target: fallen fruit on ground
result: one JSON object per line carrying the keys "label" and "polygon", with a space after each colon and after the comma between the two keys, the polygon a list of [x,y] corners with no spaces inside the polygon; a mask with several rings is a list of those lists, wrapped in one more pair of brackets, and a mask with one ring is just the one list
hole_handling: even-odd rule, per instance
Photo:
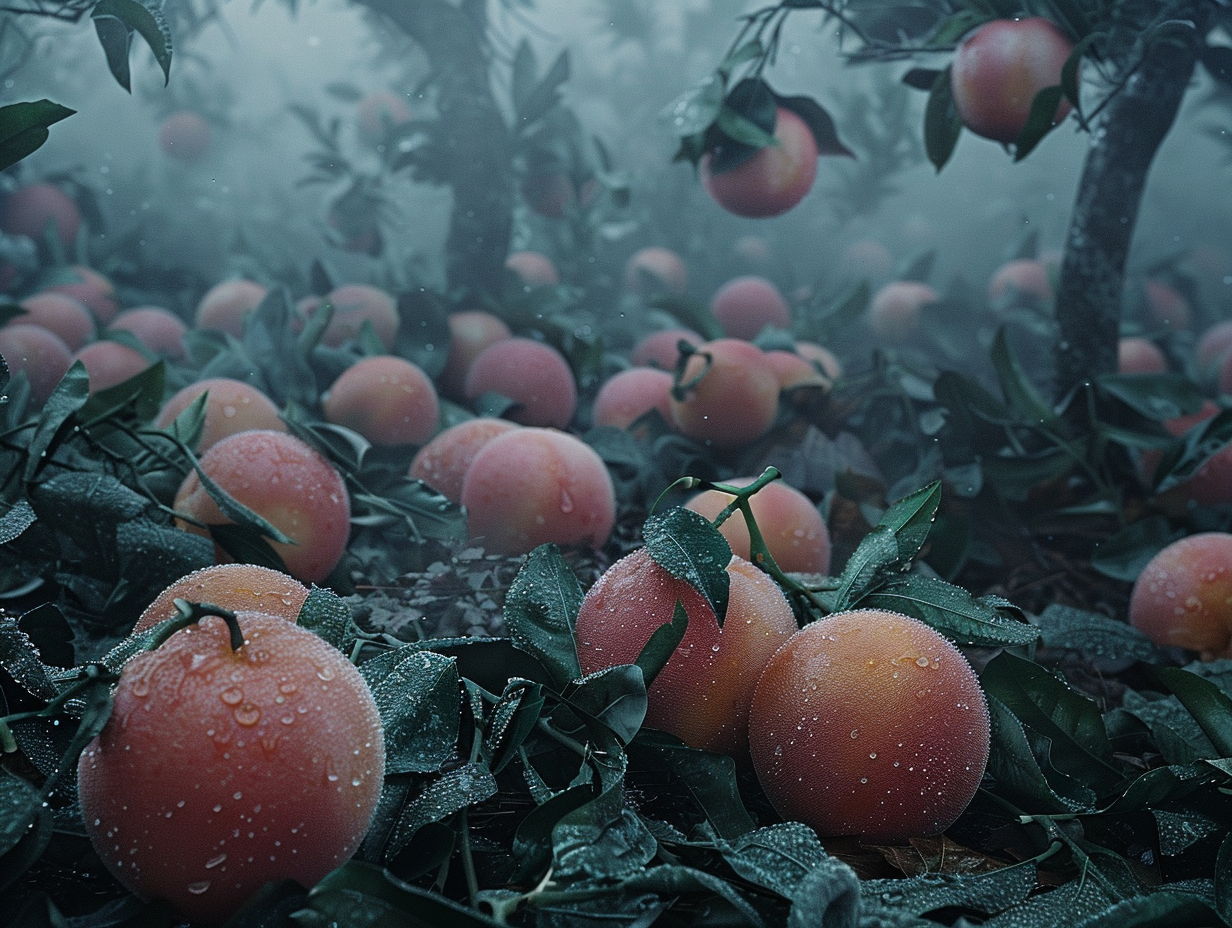
{"label": "fallen fruit on ground", "polygon": [[250,430],[287,431],[276,406],[263,392],[247,383],[229,378],[207,378],[184,387],[165,401],[154,423],[158,428],[167,428],[200,395],[207,392],[204,423],[196,451],[203,453],[228,436]]}
{"label": "fallen fruit on ground", "polygon": [[13,374],[24,372],[30,384],[32,398],[35,405],[42,406],[73,363],[72,352],[60,337],[40,326],[26,323],[11,323],[0,328],[0,352]]}
{"label": "fallen fruit on ground", "polygon": [[463,310],[450,314],[447,320],[450,332],[450,340],[447,359],[440,377],[441,392],[446,396],[456,399],[464,399],[466,378],[476,357],[493,344],[512,337],[512,333],[506,323],[494,314],[481,310]]}
{"label": "fallen fruit on ground", "polygon": [[522,425],[563,428],[572,420],[577,406],[577,388],[573,373],[565,357],[551,345],[528,338],[514,337],[497,341],[482,351],[471,364],[466,376],[465,395],[472,400],[485,393],[496,393],[512,400],[519,405],[508,412],[507,417]]}
{"label": "fallen fruit on ground", "polygon": [[109,331],[128,331],[150,350],[162,356],[183,361],[186,355],[183,339],[188,327],[175,314],[161,307],[147,306],[123,310],[113,319],[108,327]]}
{"label": "fallen fruit on ground", "polygon": [[259,612],[295,622],[309,592],[306,586],[283,572],[253,564],[227,563],[207,567],[191,572],[164,589],[143,612],[134,626],[133,632],[138,633],[178,613],[173,601],[179,599],[199,603],[210,603],[232,611]]}
{"label": "fallen fruit on ground", "polygon": [[856,835],[878,841],[899,841],[936,834],[948,828],[966,808],[980,784],[990,749],[990,715],[977,677],[962,653],[939,633],[915,619],[881,610],[856,610],[817,620],[792,636],[767,663],[757,684],[750,715],[750,746],[757,777],[775,809],[784,819],[801,821],[823,835]]}
{"label": "fallen fruit on ground", "polygon": [[593,408],[593,417],[595,426],[609,426],[625,429],[652,409],[657,409],[667,422],[671,421],[671,390],[673,382],[672,374],[666,371],[642,366],[618,372],[605,381],[596,395]]}
{"label": "fallen fruit on ground", "polygon": [[766,433],[773,424],[778,411],[779,382],[771,363],[756,345],[740,339],[722,339],[702,344],[689,359],[672,402],[672,417],[679,431],[690,438],[722,448],[732,448],[751,442]]}
{"label": "fallen fruit on ground", "polygon": [[268,288],[261,284],[245,279],[233,279],[220,282],[209,289],[201,298],[195,311],[195,324],[198,329],[223,331],[237,337],[242,336],[244,320],[262,301],[268,293]]}
{"label": "fallen fruit on ground", "polygon": [[1142,570],[1134,584],[1129,606],[1130,623],[1159,645],[1181,647],[1200,652],[1206,659],[1232,656],[1232,612],[1228,609],[1232,598],[1232,534],[1221,532],[1204,532],[1185,537],[1166,546],[1153,557]]}
{"label": "fallen fruit on ground", "polygon": [[520,428],[516,423],[503,419],[479,417],[455,425],[443,430],[417,452],[410,465],[409,476],[423,481],[453,502],[461,502],[464,479],[471,463],[482,447],[499,435]]}
{"label": "fallen fruit on ground", "polygon": [[774,284],[765,278],[756,276],[743,276],[728,281],[713,294],[709,305],[710,311],[729,337],[751,340],[767,326],[779,329],[789,329],[791,325],[791,314],[787,302]]}
{"label": "fallen fruit on ground", "polygon": [[74,354],[74,360],[79,360],[86,368],[89,378],[89,390],[93,393],[115,386],[139,374],[151,366],[152,362],[139,351],[118,342],[103,340],[86,345]]}
{"label": "fallen fruit on ground", "polygon": [[327,421],[350,428],[375,445],[423,444],[437,431],[440,414],[439,400],[431,380],[417,365],[398,356],[381,355],[364,358],[352,365],[337,378],[322,399],[322,410]]}
{"label": "fallen fruit on ground", "polygon": [[230,917],[254,892],[272,880],[294,879],[309,887],[350,858],[364,836],[376,806],[384,776],[384,743],[376,703],[359,673],[341,653],[314,633],[276,616],[242,611],[237,618],[245,643],[233,651],[225,621],[212,616],[177,632],[156,650],[135,656],[122,670],[109,723],[81,755],[78,765],[79,796],[86,830],[101,860],[120,883],[147,899],[162,898],[191,922],[217,923]]}

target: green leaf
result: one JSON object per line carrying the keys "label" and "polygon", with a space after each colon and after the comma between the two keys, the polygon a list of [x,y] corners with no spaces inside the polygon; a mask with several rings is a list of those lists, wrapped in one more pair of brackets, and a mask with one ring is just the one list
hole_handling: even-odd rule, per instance
{"label": "green leaf", "polygon": [[991,742],[986,774],[993,781],[992,792],[1030,814],[1060,814],[1085,808],[1088,804],[1057,794],[1045,776],[1030,746],[1023,725],[1008,708],[995,697],[987,696],[991,727]]}
{"label": "green leaf", "polygon": [[314,586],[302,605],[296,620],[299,625],[313,632],[347,654],[355,641],[358,629],[354,622],[350,606],[332,590]]}
{"label": "green leaf", "polygon": [[1053,85],[1039,90],[1034,96],[1027,120],[1015,141],[1014,161],[1022,161],[1054,127],[1055,116],[1064,96],[1062,85]]}
{"label": "green leaf", "polygon": [[[205,491],[218,507],[222,515],[240,528],[253,531],[275,542],[283,544],[296,544],[292,539],[264,518],[235,499],[216,483],[200,465],[199,461],[194,460],[193,467]],[[218,539],[220,531],[225,539],[236,535],[228,525],[210,525],[209,529]]]}
{"label": "green leaf", "polygon": [[698,590],[711,606],[721,627],[725,616],[729,589],[729,576],[726,569],[731,560],[731,549],[726,540],[704,515],[680,507],[674,507],[661,514],[653,515],[644,522],[643,531],[646,551],[655,562],[675,578],[685,581]]}
{"label": "green leaf", "polygon": [[248,563],[287,573],[286,563],[260,531],[252,526],[227,523],[207,525],[210,538],[233,560],[240,563]]}
{"label": "green leaf", "polygon": [[1164,660],[1163,652],[1140,631],[1125,622],[1109,618],[1101,614],[1055,603],[1049,605],[1039,617],[1038,630],[1046,648],[1061,648],[1081,653],[1089,657],[1111,660],[1137,660],[1157,664]]}
{"label": "green leaf", "polygon": [[169,81],[172,52],[171,32],[160,8],[151,8],[133,0],[98,0],[91,13],[98,35],[114,77],[125,90],[131,91],[129,72],[128,54],[133,31],[141,35],[153,53],[164,74],[165,84]]}
{"label": "green leaf", "polygon": [[1221,757],[1232,757],[1232,700],[1213,683],[1185,669],[1173,667],[1158,667],[1153,669],[1153,673],[1181,702],[1189,713],[1194,717]]}
{"label": "green leaf", "polygon": [[506,627],[515,646],[536,658],[549,673],[556,688],[561,689],[582,674],[573,632],[583,593],[577,578],[555,545],[544,544],[530,552],[506,594],[503,615]]}
{"label": "green leaf", "polygon": [[404,805],[385,850],[386,858],[394,858],[411,844],[419,831],[431,823],[443,821],[457,812],[490,798],[498,792],[495,779],[489,771],[477,764],[465,764],[445,772],[425,786],[421,792]]}
{"label": "green leaf", "polygon": [[606,726],[622,744],[626,744],[640,731],[647,709],[646,684],[638,667],[634,665],[616,665],[583,677],[567,688],[563,696],[569,706]]}
{"label": "green leaf", "polygon": [[1232,833],[1224,838],[1220,846],[1216,860],[1215,875],[1215,892],[1216,910],[1225,924],[1232,924]]}
{"label": "green leaf", "polygon": [[1038,629],[1011,616],[1017,611],[1008,601],[995,597],[975,597],[965,589],[935,578],[914,575],[891,581],[857,602],[861,608],[884,609],[917,618],[959,644],[995,647],[1011,647],[1031,644],[1039,637]]}
{"label": "green leaf", "polygon": [[1057,424],[1057,415],[1049,405],[1041,398],[1021,367],[1011,347],[1004,325],[998,330],[991,352],[991,356],[1006,402],[1022,421],[1031,425],[1051,427]]}
{"label": "green leaf", "polygon": [[782,97],[775,95],[778,105],[793,112],[803,120],[810,129],[816,143],[819,155],[855,157],[854,153],[840,140],[834,120],[829,113],[812,98],[807,96]]}
{"label": "green leaf", "polygon": [[450,901],[440,894],[403,882],[382,868],[353,860],[344,864],[316,884],[309,893],[308,908],[322,920],[309,925],[345,925],[349,928],[499,928],[498,924],[475,909]]}
{"label": "green leaf", "polygon": [[46,99],[40,101],[15,103],[0,107],[0,171],[4,170],[26,157],[44,144],[49,136],[48,127],[76,112]]}
{"label": "green leaf", "polygon": [[454,752],[459,734],[460,720],[460,684],[455,659],[410,646],[379,655],[363,663],[359,669],[373,692],[381,718],[385,740],[387,774],[412,773],[434,773]]}
{"label": "green leaf", "polygon": [[725,84],[720,76],[712,74],[676,98],[663,109],[662,116],[669,122],[672,132],[676,135],[682,137],[694,136],[704,132],[714,123],[723,104]]}
{"label": "green leaf", "polygon": [[1149,561],[1163,548],[1184,536],[1185,532],[1182,528],[1173,528],[1167,517],[1161,515],[1146,518],[1132,523],[1106,539],[1097,543],[1091,559],[1091,566],[1106,576],[1127,582],[1135,581]]}
{"label": "green leaf", "polygon": [[658,675],[666,665],[687,631],[688,623],[688,615],[681,602],[676,600],[672,621],[661,625],[653,632],[636,659],[636,665],[642,672],[645,688],[649,689]]}
{"label": "green leaf", "polygon": [[54,448],[66,433],[77,413],[87,403],[89,392],[89,382],[85,367],[80,361],[75,361],[43,406],[34,432],[29,441],[23,478],[27,483],[31,481],[54,452]]}
{"label": "green leaf", "polygon": [[38,519],[27,498],[20,498],[0,518],[0,545],[8,544],[16,539]]}
{"label": "green leaf", "polygon": [[[741,878],[790,900],[802,880],[825,860],[827,856],[815,832],[810,828],[798,822],[784,822],[746,832],[721,849],[724,859]],[[858,896],[858,889],[854,884],[847,887],[848,891],[855,890]]]}
{"label": "green leaf", "polygon": [[931,86],[925,111],[924,130],[925,150],[930,161],[939,172],[950,159],[959,139],[963,126],[954,101],[950,76],[950,66],[938,72]]}
{"label": "green leaf", "polygon": [[1169,890],[1165,887],[1146,895],[1115,902],[1099,913],[1072,923],[1077,928],[1207,928],[1215,923],[1216,913],[1205,901],[1190,893]]}
{"label": "green leaf", "polygon": [[850,608],[866,596],[882,582],[883,574],[888,570],[905,570],[899,559],[899,547],[892,530],[879,524],[865,536],[847,562],[840,578],[840,585],[834,596],[834,611],[842,611]]}
{"label": "green leaf", "polygon": [[1029,860],[984,873],[931,873],[903,879],[875,879],[862,882],[863,897],[862,916],[865,911],[900,917],[906,914],[918,917],[944,909],[956,909],[994,915],[1026,899],[1036,885],[1037,867],[1034,861]]}
{"label": "green leaf", "polygon": [[1098,389],[1115,397],[1137,412],[1148,418],[1160,421],[1194,413],[1202,408],[1203,396],[1198,384],[1186,375],[1166,373],[1162,374],[1102,374],[1095,379]]}

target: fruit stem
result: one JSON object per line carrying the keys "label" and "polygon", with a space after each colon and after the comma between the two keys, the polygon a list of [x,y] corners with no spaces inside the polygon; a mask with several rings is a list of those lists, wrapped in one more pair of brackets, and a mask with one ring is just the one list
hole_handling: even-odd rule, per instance
{"label": "fruit stem", "polygon": [[[703,351],[698,349],[688,342],[682,339],[678,344],[679,355],[674,373],[674,381],[671,390],[672,397],[679,402],[683,402],[687,399],[689,392],[696,388],[708,373],[713,363],[713,355],[709,352]],[[700,372],[690,380],[686,382],[684,376],[688,361],[694,354],[701,357],[704,363]]]}
{"label": "fruit stem", "polygon": [[232,611],[212,603],[198,603],[176,598],[173,603],[179,613],[174,617],[164,621],[150,640],[149,650],[156,649],[175,633],[184,628],[197,623],[200,619],[210,616],[222,617],[228,628],[230,645],[233,652],[243,647],[244,639],[236,614]]}

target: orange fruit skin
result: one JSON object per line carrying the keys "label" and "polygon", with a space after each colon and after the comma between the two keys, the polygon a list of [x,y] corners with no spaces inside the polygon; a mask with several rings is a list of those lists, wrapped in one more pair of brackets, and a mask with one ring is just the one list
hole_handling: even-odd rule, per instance
{"label": "orange fruit skin", "polygon": [[683,340],[695,347],[702,344],[704,340],[702,336],[693,330],[685,328],[672,328],[655,332],[642,338],[631,351],[630,360],[634,365],[657,367],[669,372],[674,371],[679,356],[678,343]]}
{"label": "orange fruit skin", "polygon": [[[733,448],[753,441],[769,431],[778,412],[779,382],[772,364],[755,344],[739,339],[720,339],[702,344],[687,363],[682,383],[690,384],[701,375],[700,381],[688,391],[684,400],[672,399],[672,415],[679,432],[694,440],[708,442],[719,448]],[[703,353],[711,355],[710,367],[706,368]]]}
{"label": "orange fruit skin", "polygon": [[1165,373],[1168,368],[1168,363],[1165,355],[1154,343],[1147,339],[1139,337],[1122,337],[1118,343],[1118,372],[1129,374]]}
{"label": "orange fruit skin", "polygon": [[626,262],[623,279],[625,289],[640,295],[646,296],[647,283],[642,272],[650,275],[660,283],[662,288],[674,293],[685,293],[688,287],[688,271],[682,259],[673,250],[660,246],[649,246],[636,251]]}
{"label": "orange fruit skin", "polygon": [[710,312],[719,322],[729,337],[751,340],[767,326],[779,329],[791,329],[791,315],[789,306],[777,287],[766,278],[755,276],[745,276],[731,279],[715,292],[709,305]]}
{"label": "orange fruit skin", "polygon": [[1129,607],[1129,622],[1159,645],[1181,647],[1200,652],[1205,658],[1229,656],[1232,652],[1232,533],[1204,532],[1183,538],[1165,547],[1148,562],[1134,584]]}
{"label": "orange fruit skin", "polygon": [[10,235],[26,236],[40,244],[50,221],[54,220],[57,237],[65,248],[71,248],[76,240],[82,217],[76,202],[57,186],[45,183],[32,183],[14,190],[0,204],[0,230]]}
{"label": "orange fruit skin", "polygon": [[227,918],[268,881],[290,878],[311,887],[355,852],[374,813],[384,777],[384,746],[378,709],[362,677],[340,652],[311,632],[274,615],[239,613],[246,644],[233,653],[224,621],[213,616],[175,634],[156,650],[135,656],[122,670],[109,723],[80,756],[78,767],[80,800],[87,833],[105,866],[124,885],[144,898],[163,898],[191,922],[215,923]]}
{"label": "orange fruit skin", "polygon": [[464,399],[466,378],[475,359],[491,345],[512,337],[512,333],[507,324],[494,314],[481,310],[464,310],[449,314],[447,322],[451,333],[447,359],[439,379],[442,394],[455,399]]}
{"label": "orange fruit skin", "polygon": [[145,609],[133,628],[133,633],[138,633],[176,615],[175,598],[201,603],[206,602],[234,611],[248,611],[280,616],[294,623],[309,593],[309,589],[285,573],[254,564],[228,563],[206,567],[191,572],[169,586]]}
{"label": "orange fruit skin", "polygon": [[30,384],[31,396],[36,405],[43,405],[72,365],[73,357],[69,348],[60,337],[39,325],[16,322],[0,327],[0,351],[14,374],[24,370]]}
{"label": "orange fruit skin", "polygon": [[143,306],[122,311],[113,319],[108,327],[109,331],[128,331],[153,351],[163,356],[181,360],[187,356],[183,342],[187,327],[178,317],[168,310],[155,306]]}
{"label": "orange fruit skin", "polygon": [[105,325],[115,317],[120,309],[114,285],[107,277],[88,267],[73,264],[67,269],[78,279],[74,282],[57,283],[44,288],[44,292],[60,293],[72,297],[88,307],[98,322]]}
{"label": "orange fruit skin", "polygon": [[205,419],[198,448],[198,453],[203,453],[224,438],[243,431],[257,429],[286,432],[286,427],[279,416],[277,407],[263,392],[247,383],[229,378],[206,378],[182,388],[165,401],[155,421],[157,428],[166,428],[200,395],[208,391],[205,410]]}
{"label": "orange fruit skin", "polygon": [[238,338],[242,336],[244,318],[258,307],[269,291],[263,284],[243,279],[233,279],[220,282],[211,288],[202,296],[195,313],[195,324],[198,329],[224,331]]}
{"label": "orange fruit skin", "polygon": [[773,134],[777,144],[762,148],[748,160],[731,170],[716,174],[711,171],[712,154],[708,151],[702,158],[699,166],[703,188],[722,207],[732,213],[749,218],[765,218],[780,215],[797,205],[811,189],[815,177],[818,154],[816,140],[808,126],[795,112],[778,106]]}
{"label": "orange fruit skin", "polygon": [[440,413],[438,396],[431,380],[417,365],[398,356],[381,355],[364,358],[352,365],[339,376],[322,399],[323,412],[327,421],[353,429],[375,445],[422,444],[436,432]]}
{"label": "orange fruit skin", "polygon": [[379,288],[364,284],[346,284],[333,289],[327,296],[335,310],[322,336],[323,344],[336,347],[357,336],[365,322],[370,322],[376,336],[387,349],[393,349],[400,323],[396,300],[393,295]]}
{"label": "orange fruit skin", "polygon": [[792,636],[767,663],[755,690],[750,717],[750,747],[756,775],[773,806],[783,818],[802,821],[823,835],[858,835],[877,840],[894,841],[940,833],[957,819],[977,791],[988,757],[991,730],[987,705],[975,673],[959,650],[934,630],[912,618],[880,610],[856,610],[816,621]]}
{"label": "orange fruit skin", "polygon": [[937,301],[940,297],[933,288],[924,283],[912,281],[896,281],[885,285],[875,294],[868,311],[870,325],[874,334],[881,338],[898,342],[905,341],[920,328],[922,311],[926,306]]}
{"label": "orange fruit skin", "polygon": [[657,627],[671,621],[678,598],[689,617],[688,629],[675,652],[649,688],[645,725],[672,733],[691,746],[740,757],[747,756],[749,741],[749,708],[760,670],[777,648],[797,629],[795,618],[779,587],[757,567],[736,556],[727,567],[730,580],[729,602],[723,626],[718,625],[715,614],[698,591],[653,561],[646,549],[640,549],[615,562],[587,592],[577,618],[575,637],[584,674],[620,664],[633,663]]}
{"label": "orange fruit skin", "polygon": [[28,297],[18,304],[27,311],[24,315],[16,317],[16,321],[25,324],[39,325],[59,336],[72,351],[80,350],[83,346],[94,339],[96,332],[94,317],[88,308],[78,300],[63,294],[45,292]]}
{"label": "orange fruit skin", "polygon": [[1054,295],[1047,268],[1042,261],[1025,259],[1016,259],[1005,263],[996,270],[990,279],[988,289],[988,295],[991,302],[999,303],[1014,293],[1031,296],[1046,303],[1051,303]]}
{"label": "orange fruit skin", "polygon": [[643,367],[624,370],[613,375],[604,382],[596,395],[593,408],[593,417],[595,426],[608,426],[627,429],[640,417],[652,409],[657,409],[667,422],[671,421],[671,391],[673,380],[671,373],[653,368]]}
{"label": "orange fruit skin", "polygon": [[410,477],[421,480],[456,504],[461,501],[464,480],[471,463],[485,444],[496,437],[520,427],[509,420],[481,417],[462,422],[442,431],[418,451],[412,461],[408,472]]}
{"label": "orange fruit skin", "polygon": [[79,360],[86,368],[89,378],[89,390],[93,393],[115,386],[141,373],[151,366],[151,362],[140,352],[126,345],[110,341],[95,341],[84,346],[74,354],[74,360]]}
{"label": "orange fruit skin", "polygon": [[565,428],[572,419],[577,408],[577,387],[573,372],[564,356],[551,345],[524,337],[511,337],[495,341],[477,355],[470,365],[465,378],[464,393],[469,400],[489,391],[499,393],[517,402],[521,407],[509,412],[508,418],[525,426]]}
{"label": "orange fruit skin", "polygon": [[554,286],[560,282],[559,272],[550,258],[540,252],[532,251],[520,251],[510,254],[506,260],[505,266],[519,277],[525,286]]}

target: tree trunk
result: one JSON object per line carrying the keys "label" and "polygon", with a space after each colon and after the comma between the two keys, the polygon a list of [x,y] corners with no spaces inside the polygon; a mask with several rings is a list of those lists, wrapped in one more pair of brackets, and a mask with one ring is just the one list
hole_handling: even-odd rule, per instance
{"label": "tree trunk", "polygon": [[1139,69],[1111,100],[1095,128],[1068,231],[1056,307],[1060,331],[1056,352],[1056,396],[1058,401],[1096,374],[1115,371],[1126,261],[1146,180],[1153,158],[1176,117],[1196,64],[1196,46],[1209,27],[1211,0],[1191,0],[1176,11],[1176,17],[1192,20],[1199,28],[1188,38],[1158,40],[1148,49]]}
{"label": "tree trunk", "polygon": [[435,74],[442,136],[437,140],[447,151],[444,181],[452,187],[454,200],[446,249],[446,275],[450,289],[492,294],[500,291],[513,225],[514,181],[510,135],[493,94],[486,37],[487,23],[485,3],[468,0],[458,6],[444,0],[355,0],[386,18],[422,47]]}

